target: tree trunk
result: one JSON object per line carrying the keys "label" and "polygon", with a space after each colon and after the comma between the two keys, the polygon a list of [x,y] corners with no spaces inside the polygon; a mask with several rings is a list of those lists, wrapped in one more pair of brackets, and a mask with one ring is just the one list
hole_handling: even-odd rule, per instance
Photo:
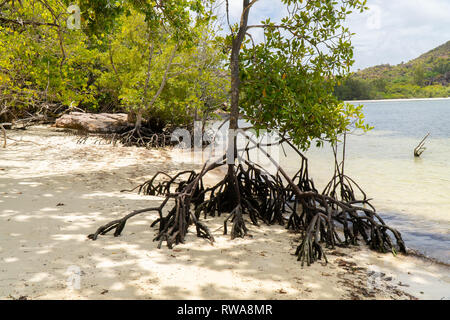
{"label": "tree trunk", "polygon": [[142,110],[139,110],[136,115],[135,129],[138,130],[141,128],[142,122]]}
{"label": "tree trunk", "polygon": [[228,170],[230,174],[234,165],[237,154],[236,141],[236,132],[238,128],[239,108],[240,72],[239,59],[240,50],[246,34],[249,13],[250,9],[249,6],[250,0],[243,0],[243,10],[238,33],[234,37],[232,43],[232,48],[230,60],[231,76],[231,106],[228,139],[228,157],[227,157],[229,166]]}

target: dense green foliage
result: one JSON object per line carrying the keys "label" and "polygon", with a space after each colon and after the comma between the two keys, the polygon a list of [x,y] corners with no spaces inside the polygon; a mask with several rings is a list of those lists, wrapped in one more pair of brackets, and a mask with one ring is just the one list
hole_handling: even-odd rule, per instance
{"label": "dense green foliage", "polygon": [[[67,106],[73,103],[80,106],[85,105],[95,105],[95,89],[93,85],[93,71],[97,63],[98,50],[87,45],[88,39],[82,32],[60,33],[60,29],[51,25],[20,24],[2,21],[0,28],[0,75],[1,105],[16,108],[32,108],[47,104],[59,103]],[[26,6],[24,1],[23,6],[10,7],[3,5],[1,13],[1,17],[8,16],[11,20],[15,19],[52,24],[53,20],[51,13],[40,3],[36,2],[32,5]]]}
{"label": "dense green foliage", "polygon": [[[228,99],[228,82],[224,61],[225,57],[210,25],[211,18],[197,19],[195,23],[189,20],[192,11],[186,10],[186,6],[193,7],[199,18],[202,8],[199,1],[172,1],[163,14],[156,14],[150,1],[116,1],[106,7],[106,1],[81,1],[82,13],[81,31],[68,29],[66,21],[70,14],[66,12],[68,4],[57,1],[39,1],[27,0],[20,3],[3,2],[0,12],[0,105],[12,115],[19,117],[47,108],[62,110],[69,107],[93,112],[102,111],[133,111],[142,110],[148,119],[156,120],[163,126],[167,124],[180,125],[189,123],[196,114],[200,116],[217,108]],[[166,66],[172,52],[174,56],[170,69]],[[167,80],[161,85],[165,75]]]}
{"label": "dense green foliage", "polygon": [[336,96],[341,99],[346,100],[380,99],[399,98],[417,98],[450,97],[450,40],[448,42],[430,51],[411,61],[394,66],[386,65],[381,65],[361,70],[352,75],[343,85],[336,87]]}
{"label": "dense green foliage", "polygon": [[[333,141],[352,124],[360,128],[369,129],[364,123],[361,108],[343,103],[332,94],[334,87],[345,79],[354,61],[349,31],[344,25],[345,18],[354,10],[361,11],[365,10],[365,1],[357,0],[319,1],[283,0],[282,4],[288,7],[288,14],[278,25],[267,19],[259,25],[232,26],[229,34],[222,39],[213,27],[214,18],[209,10],[210,0],[168,0],[164,1],[144,0],[81,0],[81,30],[69,30],[66,21],[74,12],[66,12],[70,1],[48,0],[25,0],[20,2],[4,1],[0,3],[0,76],[1,104],[14,111],[21,110],[33,112],[42,107],[55,106],[77,108],[90,111],[126,111],[136,118],[136,128],[141,118],[155,120],[159,126],[188,124],[194,116],[202,116],[216,109],[228,100],[230,88],[240,95],[239,107],[243,114],[257,129],[279,130],[304,149],[308,148],[313,139]],[[239,81],[232,75],[230,85],[229,72],[226,63],[228,50],[236,40],[238,34],[244,35],[244,41],[233,51],[238,53]],[[266,41],[255,44],[249,36],[253,28],[263,28]],[[243,13],[248,14],[256,1],[245,0]],[[237,68],[230,58],[230,69]],[[233,90],[233,81],[240,84]]]}
{"label": "dense green foliage", "polygon": [[345,78],[353,62],[353,48],[350,41],[351,33],[343,24],[346,17],[353,10],[364,11],[364,1],[287,1],[282,1],[288,8],[289,13],[278,25],[268,19],[256,27],[264,29],[265,41],[256,45],[248,39],[244,44],[241,62],[241,106],[249,120],[257,129],[276,129],[293,139],[294,143],[306,150],[310,145],[311,141],[316,140],[320,144],[324,141],[333,141],[351,125],[367,130],[369,126],[364,124],[364,118],[360,107],[344,104],[332,94],[334,86]]}

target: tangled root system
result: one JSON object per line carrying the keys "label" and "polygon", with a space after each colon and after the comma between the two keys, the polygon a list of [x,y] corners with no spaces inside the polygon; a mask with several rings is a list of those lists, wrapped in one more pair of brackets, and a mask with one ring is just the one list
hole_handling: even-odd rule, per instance
{"label": "tangled root system", "polygon": [[[263,168],[252,162],[247,151],[247,159],[241,158],[239,164],[228,164],[226,155],[216,162],[204,165],[200,172],[190,171],[182,171],[173,176],[163,172],[158,172],[149,180],[130,191],[137,189],[139,193],[165,197],[160,206],[135,211],[118,220],[113,221],[101,227],[88,237],[93,240],[113,230],[115,236],[120,235],[129,219],[138,214],[151,211],[157,211],[160,217],[152,223],[152,227],[158,226],[158,233],[154,240],[159,242],[158,248],[165,241],[169,248],[183,242],[190,226],[194,225],[198,236],[214,241],[213,235],[205,224],[201,222],[202,217],[225,215],[224,224],[224,234],[230,233],[232,239],[246,236],[248,231],[244,217],[248,217],[252,224],[256,225],[260,223],[285,225],[289,229],[301,234],[301,239],[295,253],[301,263],[309,265],[319,259],[326,259],[324,247],[357,245],[360,241],[364,241],[371,249],[381,252],[406,252],[405,245],[399,232],[386,224],[378,214],[361,188],[350,178],[343,174],[343,165],[336,165],[335,173],[323,192],[318,192],[308,174],[308,161],[296,147],[291,145],[299,156],[300,169],[292,178],[279,166],[276,174],[271,174]],[[211,187],[205,187],[203,179],[206,173],[221,166],[226,166],[228,170],[223,179]],[[227,226],[232,222],[231,231]]]}

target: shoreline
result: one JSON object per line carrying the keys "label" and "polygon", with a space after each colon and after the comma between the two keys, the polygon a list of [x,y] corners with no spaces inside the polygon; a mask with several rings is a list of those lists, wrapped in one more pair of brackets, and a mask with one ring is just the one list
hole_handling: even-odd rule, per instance
{"label": "shoreline", "polygon": [[439,259],[428,256],[425,254],[415,249],[411,248],[407,248],[407,255],[420,259],[427,263],[431,263],[442,266],[448,268],[450,268],[450,264],[440,260]]}
{"label": "shoreline", "polygon": [[[29,299],[271,299],[450,299],[446,291],[450,283],[449,267],[412,256],[381,254],[371,251],[364,245],[327,250],[328,264],[320,261],[308,267],[302,267],[293,254],[299,243],[299,235],[287,231],[283,226],[254,226],[248,222],[251,237],[232,240],[222,232],[224,216],[204,220],[217,238],[213,245],[195,235],[191,226],[185,243],[170,250],[165,246],[158,250],[154,238],[156,230],[149,228],[149,224],[157,218],[157,214],[138,216],[128,222],[121,237],[103,236],[96,241],[90,241],[85,237],[99,226],[139,208],[152,206],[160,202],[160,198],[120,192],[119,190],[137,186],[159,170],[175,172],[186,167],[197,167],[191,164],[180,164],[171,150],[152,150],[93,143],[77,144],[77,137],[47,126],[39,126],[23,131],[8,131],[9,136],[16,140],[0,151],[0,275],[0,299],[16,299],[22,297]],[[75,267],[81,280],[81,289],[70,288],[67,284]],[[215,180],[219,172],[211,172],[208,179]]]}
{"label": "shoreline", "polygon": [[390,99],[385,99],[365,100],[345,100],[344,102],[348,103],[352,103],[371,102],[387,102],[406,101],[429,101],[446,100],[450,100],[450,97],[443,97],[439,98],[410,98]]}
{"label": "shoreline", "polygon": [[[442,97],[438,98],[409,98],[391,99],[387,99],[365,100],[345,100],[342,102],[347,103],[362,103],[383,102],[395,102],[422,101],[435,101],[446,100],[450,100],[450,97]],[[215,114],[224,119],[229,116],[229,112],[223,111],[217,111]],[[244,118],[240,113],[239,118],[240,119],[244,119]]]}

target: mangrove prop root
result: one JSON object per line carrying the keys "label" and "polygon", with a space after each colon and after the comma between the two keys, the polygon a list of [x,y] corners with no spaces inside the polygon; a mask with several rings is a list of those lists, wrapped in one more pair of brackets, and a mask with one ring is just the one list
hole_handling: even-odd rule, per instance
{"label": "mangrove prop root", "polygon": [[124,132],[118,133],[110,133],[106,134],[79,132],[71,132],[79,135],[80,137],[77,141],[77,143],[82,144],[86,143],[89,138],[93,139],[93,144],[106,144],[104,143],[115,145],[119,143],[125,146],[133,146],[151,148],[161,148],[174,145],[178,142],[171,140],[171,134],[168,132],[153,132],[152,130],[145,127],[128,129]]}
{"label": "mangrove prop root", "polygon": [[[180,142],[178,137],[173,135],[173,128],[153,129],[147,126],[142,126],[138,128],[133,126],[129,126],[116,133],[91,133],[78,130],[70,130],[72,134],[75,134],[80,136],[76,143],[83,144],[89,139],[93,140],[93,144],[109,144],[116,145],[118,142],[124,146],[132,146],[149,148],[162,148],[170,146],[177,146]],[[202,145],[208,145],[211,134],[210,132],[206,131],[203,136],[206,137]],[[193,128],[187,127],[186,128],[190,133],[191,137],[191,146],[196,142],[193,141],[194,133]]]}
{"label": "mangrove prop root", "polygon": [[[190,226],[194,224],[197,236],[213,242],[214,238],[207,226],[200,221],[202,217],[227,215],[224,221],[224,234],[228,233],[228,224],[232,223],[230,234],[232,239],[246,236],[248,232],[244,217],[248,217],[255,226],[260,222],[268,224],[280,224],[301,234],[301,239],[295,253],[300,263],[309,265],[322,258],[326,261],[324,247],[357,245],[362,239],[371,249],[381,252],[406,252],[406,247],[399,232],[386,224],[374,209],[366,195],[354,180],[344,175],[342,170],[335,170],[335,174],[322,193],[318,192],[309,178],[307,160],[299,151],[295,149],[300,156],[300,169],[291,179],[279,165],[276,173],[272,174],[251,161],[247,154],[247,159],[239,158],[239,164],[228,166],[229,170],[222,180],[210,187],[205,187],[203,180],[205,174],[214,169],[226,165],[226,155],[219,161],[204,166],[200,172],[188,170],[173,175],[163,172],[158,172],[149,180],[130,191],[138,189],[139,193],[164,197],[162,204],[158,207],[134,211],[123,218],[108,223],[89,236],[92,241],[114,229],[114,236],[120,235],[128,219],[138,214],[151,211],[158,211],[159,217],[150,226],[159,228],[154,241],[158,241],[159,249],[164,241],[169,248],[183,242]],[[267,154],[272,163],[277,163]]]}
{"label": "mangrove prop root", "polygon": [[125,146],[134,146],[150,148],[161,147],[169,146],[175,144],[171,139],[171,135],[165,132],[157,133],[148,128],[144,127],[134,128],[119,134],[112,135],[111,139],[113,143],[119,142]]}

